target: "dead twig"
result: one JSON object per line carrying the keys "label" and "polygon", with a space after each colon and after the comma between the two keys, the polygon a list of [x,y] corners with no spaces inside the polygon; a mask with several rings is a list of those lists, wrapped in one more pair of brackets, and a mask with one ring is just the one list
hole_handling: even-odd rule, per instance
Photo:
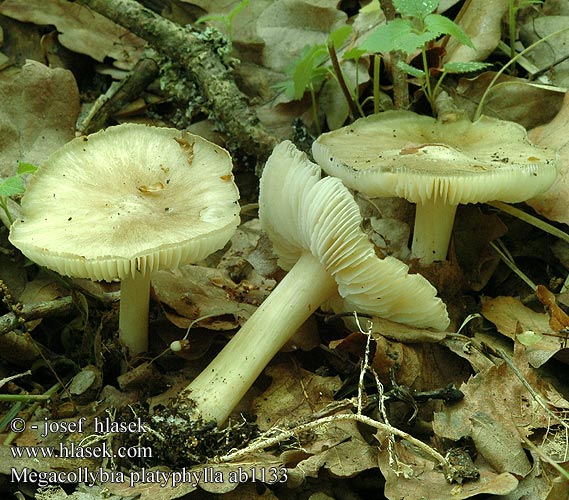
{"label": "dead twig", "polygon": [[[426,444],[407,433],[387,424],[382,423],[362,414],[346,413],[321,418],[302,424],[286,430],[280,430],[277,435],[269,437],[262,437],[254,441],[248,446],[244,448],[217,458],[216,462],[220,463],[229,462],[241,459],[248,455],[277,445],[291,438],[296,437],[305,432],[343,421],[356,421],[377,429],[394,435],[403,439],[437,461],[445,471],[449,470],[450,465],[446,459],[438,452]],[[351,404],[357,406],[357,401]]]}
{"label": "dead twig", "polygon": [[149,52],[153,52],[147,50],[145,55],[139,60],[133,69],[124,79],[119,82],[114,82],[106,93],[101,96],[92,107],[87,116],[77,127],[80,132],[87,134],[95,132],[103,128],[109,119],[121,110],[126,105],[141,94],[146,87],[158,76],[159,70],[157,63],[152,58]]}
{"label": "dead twig", "polygon": [[17,314],[13,312],[7,313],[0,317],[0,335],[3,335],[11,331],[23,321],[27,321],[41,318],[66,315],[71,312],[74,306],[72,297],[68,296],[50,301],[23,305],[19,310]]}

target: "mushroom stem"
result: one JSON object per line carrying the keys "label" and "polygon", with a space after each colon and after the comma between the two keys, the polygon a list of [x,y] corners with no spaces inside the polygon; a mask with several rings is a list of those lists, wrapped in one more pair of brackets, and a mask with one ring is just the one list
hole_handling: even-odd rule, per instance
{"label": "mushroom stem", "polygon": [[412,253],[421,260],[422,263],[427,264],[439,260],[445,260],[447,255],[449,243],[454,222],[457,206],[447,203],[440,197],[436,197],[427,200],[421,203],[417,203],[412,248]]}
{"label": "mushroom stem", "polygon": [[146,351],[148,348],[148,319],[150,287],[150,273],[142,273],[136,272],[135,277],[129,275],[122,279],[121,284],[120,312],[119,321],[119,339],[128,349],[130,356]]}
{"label": "mushroom stem", "polygon": [[296,331],[323,302],[337,292],[337,283],[313,255],[305,252],[291,270],[219,354],[181,394],[195,402],[196,413],[206,422],[214,420],[219,424],[223,423],[270,361]]}

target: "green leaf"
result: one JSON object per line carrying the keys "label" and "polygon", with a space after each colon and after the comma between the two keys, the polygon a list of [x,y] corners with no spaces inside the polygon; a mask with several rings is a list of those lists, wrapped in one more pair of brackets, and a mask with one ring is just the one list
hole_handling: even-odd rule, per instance
{"label": "green leaf", "polygon": [[0,196],[4,197],[8,197],[23,193],[25,189],[24,184],[22,180],[19,176],[13,176],[6,179],[0,183]]}
{"label": "green leaf", "polygon": [[450,35],[458,39],[460,42],[469,47],[474,48],[472,42],[460,26],[459,26],[451,20],[439,14],[431,14],[426,17],[424,21],[426,29],[433,32],[438,32],[440,34]]}
{"label": "green leaf", "polygon": [[407,54],[412,54],[422,47],[428,42],[435,39],[439,36],[439,33],[435,32],[428,31],[420,34],[414,33],[406,34],[395,39],[394,42],[396,47],[395,50],[401,50]]}
{"label": "green leaf", "polygon": [[411,21],[402,19],[396,19],[378,27],[365,39],[360,48],[367,53],[390,52],[394,50],[400,50],[395,39],[414,34],[414,27]]}
{"label": "green leaf", "polygon": [[350,35],[352,31],[352,27],[348,25],[339,28],[335,30],[329,35],[328,40],[333,43],[334,48],[337,49],[343,45]]}
{"label": "green leaf", "polygon": [[38,168],[34,165],[30,163],[23,162],[19,162],[18,167],[18,173],[19,175],[26,174],[32,174],[36,172]]}
{"label": "green leaf", "polygon": [[356,60],[362,57],[368,51],[366,51],[359,47],[354,47],[350,49],[343,53],[342,58],[342,59],[347,60]]}
{"label": "green leaf", "polygon": [[527,347],[537,343],[542,340],[543,336],[542,334],[538,333],[529,330],[516,335],[516,339],[523,345]]}
{"label": "green leaf", "polygon": [[249,4],[250,0],[243,0],[233,8],[229,13],[225,14],[217,14],[205,15],[198,18],[194,23],[197,24],[204,23],[210,21],[220,21],[224,23],[228,26],[230,25],[234,17]]}
{"label": "green leaf", "polygon": [[[319,85],[325,78],[328,72],[328,68],[320,66],[328,60],[328,52],[324,45],[321,44],[312,46],[305,46],[301,53],[300,57],[292,62],[285,72],[291,77],[292,82],[292,86],[286,85],[286,91],[288,98],[301,99],[306,91],[311,87]],[[285,85],[281,85],[280,88],[285,90]]]}
{"label": "green leaf", "polygon": [[393,0],[393,7],[403,16],[417,18],[422,20],[439,6],[439,0]]}
{"label": "green leaf", "polygon": [[399,61],[396,65],[406,73],[414,77],[424,79],[426,75],[424,71],[417,68],[406,63],[402,61]]}
{"label": "green leaf", "polygon": [[372,2],[363,7],[360,8],[359,12],[362,13],[371,13],[380,11],[380,6],[379,2],[372,1]]}
{"label": "green leaf", "polygon": [[450,62],[443,65],[443,70],[448,73],[455,74],[474,72],[479,71],[488,67],[492,65],[488,63],[476,62]]}
{"label": "green leaf", "polygon": [[276,90],[284,93],[288,99],[295,99],[295,94],[294,83],[291,78],[290,79],[271,85]]}
{"label": "green leaf", "polygon": [[302,51],[299,57],[291,62],[286,69],[285,72],[291,79],[272,86],[274,88],[284,92],[288,98],[298,100],[302,98],[307,90],[319,86],[324,81],[328,74],[329,69],[323,65],[329,58],[327,48],[322,44],[311,46],[305,46]]}
{"label": "green leaf", "polygon": [[232,9],[227,15],[227,16],[231,22],[235,16],[240,13],[243,9],[249,5],[250,1],[251,0],[242,0],[239,4]]}
{"label": "green leaf", "polygon": [[326,60],[328,56],[327,50],[322,46],[318,45],[308,48],[308,51],[302,51],[306,54],[301,59],[295,69],[293,75],[295,94],[295,99],[301,99],[305,92],[311,85],[315,86],[323,80],[327,72],[327,68],[317,68]]}

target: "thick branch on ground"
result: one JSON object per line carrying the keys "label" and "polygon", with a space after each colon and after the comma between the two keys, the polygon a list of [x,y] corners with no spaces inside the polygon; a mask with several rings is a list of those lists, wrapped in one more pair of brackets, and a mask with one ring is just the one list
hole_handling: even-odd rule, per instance
{"label": "thick branch on ground", "polygon": [[198,87],[204,98],[208,101],[215,116],[225,127],[227,133],[233,141],[237,141],[244,152],[263,161],[268,157],[277,140],[265,130],[255,113],[248,105],[245,97],[237,87],[230,69],[222,62],[219,56],[210,45],[195,33],[162,17],[132,0],[76,0],[80,3],[99,13],[144,39],[156,49],[185,68],[190,78]]}

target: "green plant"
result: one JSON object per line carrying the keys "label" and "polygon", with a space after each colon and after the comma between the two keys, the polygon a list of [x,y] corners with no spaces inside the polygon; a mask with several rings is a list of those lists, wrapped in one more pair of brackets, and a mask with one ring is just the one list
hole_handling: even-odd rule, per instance
{"label": "green plant", "polygon": [[376,28],[361,45],[359,48],[366,53],[386,53],[396,51],[402,51],[408,56],[420,50],[422,69],[403,62],[398,63],[399,67],[408,74],[418,79],[426,98],[433,109],[436,97],[441,84],[448,73],[462,73],[478,71],[484,68],[488,64],[477,62],[460,62],[448,63],[443,66],[443,71],[433,87],[427,56],[427,43],[443,35],[453,36],[465,45],[473,48],[473,44],[462,28],[451,20],[441,15],[432,13],[438,8],[439,0],[393,0],[394,9],[402,16]]}
{"label": "green plant", "polygon": [[20,162],[18,168],[17,175],[6,178],[0,182],[0,206],[4,211],[11,225],[13,218],[10,213],[8,206],[8,198],[21,194],[25,191],[25,187],[22,176],[26,174],[34,173],[38,168],[33,165],[28,163]]}
{"label": "green plant", "polygon": [[242,0],[228,13],[224,15],[220,14],[214,14],[202,16],[195,21],[196,24],[203,23],[210,21],[219,21],[226,25],[227,31],[227,35],[230,39],[232,35],[233,23],[234,18],[245,8],[250,4],[250,0]]}
{"label": "green plant", "polygon": [[289,99],[300,100],[308,90],[311,96],[312,110],[318,134],[320,134],[317,113],[316,91],[329,76],[333,75],[344,81],[341,72],[337,68],[335,72],[330,65],[330,51],[335,52],[347,39],[351,32],[351,26],[344,26],[332,32],[329,36],[326,44],[306,45],[298,58],[294,59],[285,70],[288,79],[274,86],[278,90],[283,91]]}

